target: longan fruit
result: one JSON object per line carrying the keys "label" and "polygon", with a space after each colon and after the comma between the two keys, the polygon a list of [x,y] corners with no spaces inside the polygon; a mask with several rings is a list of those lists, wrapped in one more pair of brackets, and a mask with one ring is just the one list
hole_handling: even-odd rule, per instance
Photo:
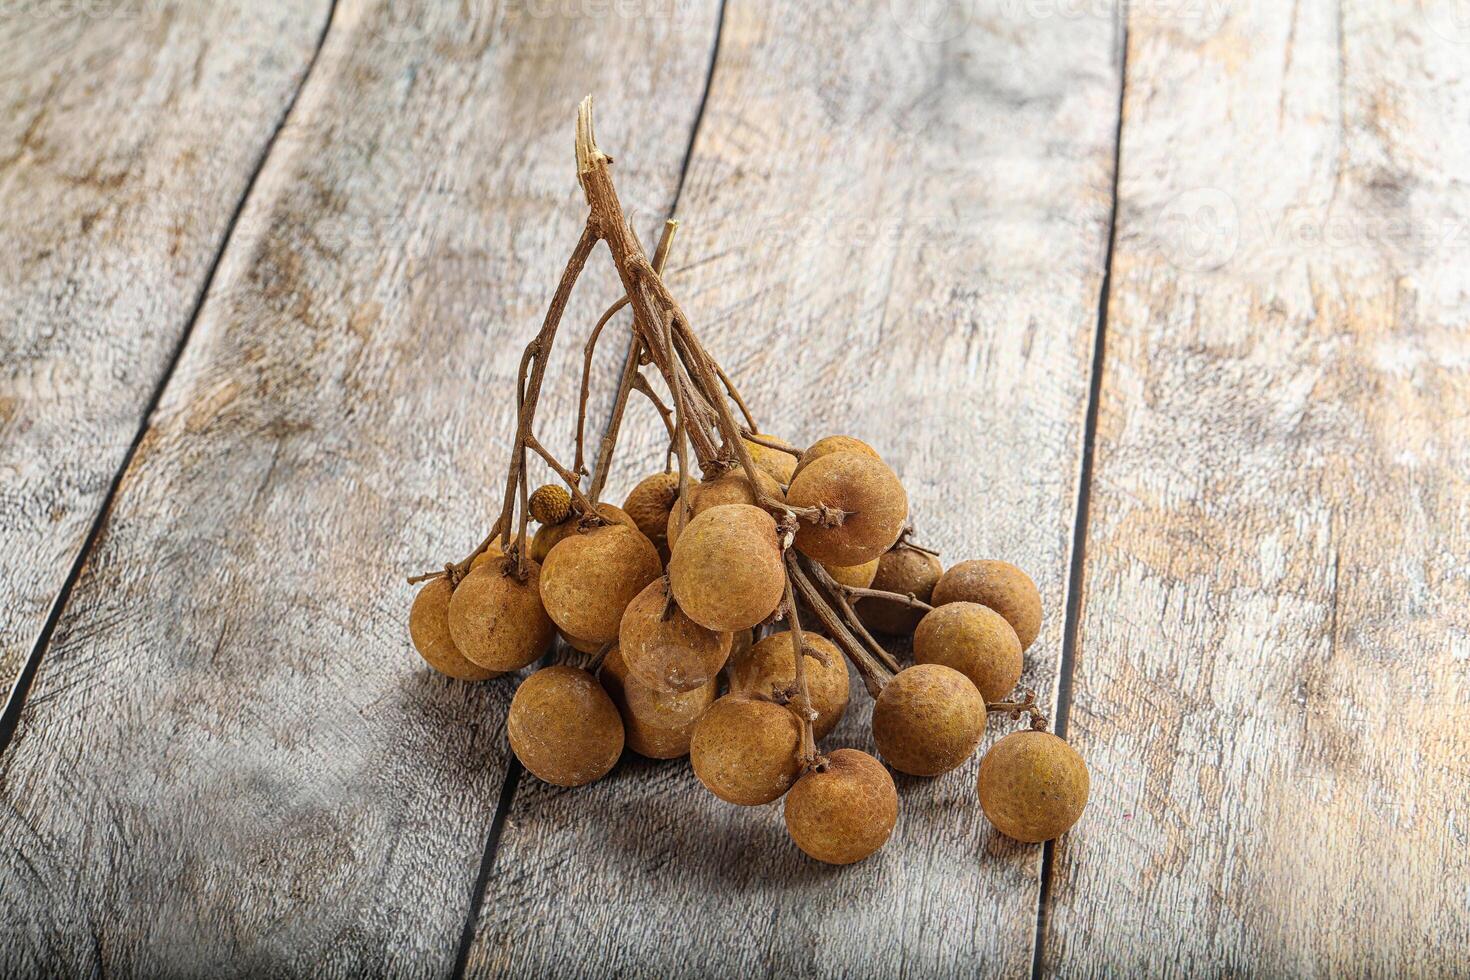
{"label": "longan fruit", "polygon": [[1042,620],[1042,607],[1038,589],[1030,577],[1015,565],[1000,560],[971,560],[958,563],[943,574],[933,590],[932,604],[938,606],[957,601],[975,602],[989,607],[1002,615],[1011,625],[1020,640],[1023,651],[1028,648],[1038,635]]}
{"label": "longan fruit", "polygon": [[679,477],[677,473],[657,473],[642,480],[630,491],[623,505],[623,509],[666,559],[668,546],[667,528],[670,512],[678,495]]}
{"label": "longan fruit", "polygon": [[851,566],[829,565],[823,565],[826,572],[836,581],[840,584],[855,588],[867,588],[871,586],[876,576],[880,559],[876,558],[868,562]]}
{"label": "longan fruit", "polygon": [[530,497],[528,503],[528,509],[532,518],[544,525],[557,525],[568,519],[571,514],[571,495],[565,487],[551,484],[540,486]]}
{"label": "longan fruit", "polygon": [[[745,439],[743,441],[754,465],[776,479],[783,486],[789,484],[794,475],[798,456]],[[762,433],[762,438],[795,449],[790,443],[783,439]]]}
{"label": "longan fruit", "polygon": [[588,655],[593,655],[600,651],[603,645],[575,637],[558,628],[557,633],[568,647],[578,652]]}
{"label": "longan fruit", "polygon": [[[543,565],[552,548],[562,540],[571,535],[582,532],[580,518],[574,516],[559,524],[551,525],[544,525],[535,532],[529,547],[530,557],[534,560]],[[614,505],[601,503],[595,507],[601,517],[611,523],[625,525],[636,529],[637,525],[629,514]]]}
{"label": "longan fruit", "polygon": [[501,539],[498,535],[487,545],[486,549],[472,559],[470,566],[471,570],[490,560],[503,557],[504,553]]}
{"label": "longan fruit", "polygon": [[775,521],[767,511],[745,503],[716,506],[693,518],[674,547],[668,573],[671,587],[680,608],[691,619],[710,630],[733,631],[755,627],[769,617],[779,605],[785,590],[785,574]]}
{"label": "longan fruit", "polygon": [[971,756],[983,736],[987,715],[985,702],[969,678],[951,668],[936,664],[921,664],[904,669],[886,684],[874,706],[872,720],[873,735],[878,751],[891,767],[914,776],[935,776],[954,769]]}
{"label": "longan fruit", "polygon": [[[830,640],[809,631],[803,630],[808,690],[817,717],[813,722],[814,737],[819,740],[831,732],[842,718],[849,701],[849,673],[845,657]],[[788,631],[771,634],[757,643],[739,659],[731,658],[729,673],[731,690],[770,698],[775,689],[794,689],[795,665],[791,647],[794,634]],[[824,666],[812,651],[823,653],[829,662]]]}
{"label": "longan fruit", "polygon": [[845,865],[860,861],[878,850],[888,839],[896,823],[898,812],[898,799],[893,779],[881,762],[865,752],[843,747],[831,753],[824,767],[810,771],[797,780],[784,800],[784,816],[789,835],[801,850],[811,857],[830,864]]}
{"label": "longan fruit", "polygon": [[412,642],[423,659],[434,669],[451,677],[468,681],[480,681],[500,676],[500,672],[484,668],[465,658],[455,646],[449,628],[449,606],[453,591],[446,577],[429,580],[417,593],[410,610],[409,627]]}
{"label": "longan fruit", "polygon": [[733,639],[730,632],[710,630],[696,623],[670,602],[667,577],[660,577],[649,584],[629,603],[622,617],[619,630],[619,644],[623,658],[633,676],[653,690],[682,692],[703,686],[716,677],[728,658]]}
{"label": "longan fruit", "polygon": [[706,710],[695,725],[690,747],[691,764],[697,778],[720,799],[739,805],[762,805],[781,797],[798,777],[800,732],[798,718],[785,707],[739,693],[731,693],[720,698]]}
{"label": "longan fruit", "polygon": [[994,744],[982,758],[977,779],[977,790],[982,808],[990,822],[1002,833],[1019,841],[1036,843],[1056,838],[1072,827],[1081,816],[1089,796],[1089,775],[1085,762],[1071,746],[1056,735],[1041,731],[1019,731],[1006,736]]}
{"label": "longan fruit", "polygon": [[[697,516],[713,507],[730,504],[746,504],[758,506],[757,494],[742,470],[732,470],[719,477],[702,482],[690,488],[689,495],[690,518]],[[671,547],[675,544],[686,522],[681,508],[674,504],[671,509],[666,528],[668,540]],[[757,483],[761,492],[768,497],[780,500],[784,497],[783,491],[773,478],[763,471],[757,471]]]}
{"label": "longan fruit", "polygon": [[643,684],[629,672],[619,648],[614,646],[603,660],[599,678],[622,714],[627,747],[639,754],[651,759],[669,759],[688,755],[694,725],[719,694],[716,678],[692,690],[676,693],[656,691]]}
{"label": "longan fruit", "polygon": [[[942,565],[936,556],[900,545],[891,549],[881,557],[871,588],[903,595],[912,595],[926,603],[930,602],[935,585],[943,573]],[[862,622],[870,629],[893,635],[913,633],[925,611],[895,601],[863,597],[853,606]]]}
{"label": "longan fruit", "polygon": [[584,785],[602,777],[615,765],[624,747],[624,726],[614,702],[589,672],[578,668],[560,665],[543,668],[529,675],[516,690],[507,715],[506,725],[511,748],[524,767],[546,783],[569,787]]}
{"label": "longan fruit", "polygon": [[548,615],[564,633],[591,643],[604,643],[616,638],[623,612],[638,592],[661,575],[662,565],[656,549],[637,528],[618,523],[602,525],[566,537],[551,550],[540,576],[540,591]]}
{"label": "longan fruit", "polygon": [[848,452],[840,452],[823,456],[799,471],[787,493],[786,502],[795,507],[812,507],[823,505],[846,512],[844,520],[838,526],[826,527],[803,520],[795,536],[795,545],[804,553],[825,565],[852,566],[878,559],[893,546],[903,529],[908,512],[907,496],[897,477],[887,465],[875,457]]}
{"label": "longan fruit", "polygon": [[923,617],[914,634],[913,655],[915,663],[941,664],[959,671],[971,680],[987,702],[1002,701],[1015,687],[1023,670],[1022,651],[1019,638],[1004,617],[988,607],[973,602],[953,602],[938,607]]}
{"label": "longan fruit", "polygon": [[823,457],[837,453],[855,453],[877,459],[882,458],[870,445],[854,437],[841,435],[836,435],[820,439],[804,450],[794,469],[792,479],[813,462]]}
{"label": "longan fruit", "polygon": [[533,561],[526,561],[527,577],[523,583],[513,573],[514,561],[503,556],[472,569],[453,591],[448,610],[448,626],[456,648],[467,659],[485,669],[503,672],[517,670],[533,662],[547,650],[554,636],[554,627],[543,605],[539,591],[540,567]]}

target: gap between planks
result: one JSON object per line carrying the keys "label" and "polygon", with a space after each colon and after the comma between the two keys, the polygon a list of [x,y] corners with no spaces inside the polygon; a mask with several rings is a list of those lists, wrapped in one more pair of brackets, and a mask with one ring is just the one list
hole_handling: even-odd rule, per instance
{"label": "gap between planks", "polygon": [[0,756],[5,752],[13,738],[37,671],[81,573],[106,525],[122,481],[133,461],[163,396],[189,343],[205,302],[210,293],[223,256],[231,243],[240,218],[262,172],[303,91],[315,68],[336,15],[337,0],[328,0],[328,7],[312,53],[297,84],[253,167],[204,276],[186,323],[142,412],[134,436],[112,477],[64,581],[54,600],[34,645],[17,675],[0,717]]}
{"label": "gap between planks", "polygon": [[[471,893],[464,926],[460,939],[451,976],[455,980],[463,980],[474,941],[476,926],[493,871],[500,841],[524,768],[512,752],[509,757],[496,809],[487,835],[483,854]],[[715,32],[703,87],[682,160],[674,194],[665,218],[669,221],[677,214],[697,139],[703,120],[719,55],[721,38],[725,22],[727,0],[720,0]],[[625,359],[634,339],[631,331],[618,363]],[[611,427],[612,419],[609,415],[602,427],[602,437],[606,436]],[[555,654],[548,654],[538,665],[538,669],[551,664]]]}
{"label": "gap between planks", "polygon": [[[1093,467],[1106,342],[1117,226],[1128,62],[1128,0],[1119,5],[1116,48],[1118,84],[1110,208],[1093,343],[1069,568],[1067,577],[1062,644],[1057,675],[1056,708],[1053,730],[1059,737],[1066,738],[1071,705],[1073,677],[1078,640]],[[1042,978],[1045,968],[1045,946],[1052,893],[1052,880],[1056,840],[1043,843],[1031,974],[1032,980]]]}

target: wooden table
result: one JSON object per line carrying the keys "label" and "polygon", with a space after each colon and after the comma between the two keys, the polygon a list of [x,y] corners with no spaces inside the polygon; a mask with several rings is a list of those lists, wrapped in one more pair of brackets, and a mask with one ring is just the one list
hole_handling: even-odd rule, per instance
{"label": "wooden table", "polygon": [[[754,0],[335,0],[30,0],[6,6],[0,36],[0,301],[0,681],[17,682],[0,726],[0,974],[685,975],[1466,974],[1470,959],[1470,25],[1440,0],[1136,1],[1132,7],[1044,0],[771,4]],[[431,674],[408,645],[405,573],[464,553],[488,521],[512,436],[514,372],[584,217],[571,154],[574,105],[589,91],[635,227],[648,243],[669,214],[683,221],[668,280],[770,430],[800,441],[846,431],[875,443],[905,479],[923,536],[949,558],[1006,556],[1035,574],[1048,615],[1025,672],[1092,769],[1092,801],[1079,827],[1052,847],[1001,839],[977,812],[971,767],[934,781],[902,780],[900,827],[879,856],[846,870],[808,862],[785,839],[779,808],[735,809],[703,792],[685,765],[629,758],[597,785],[563,792],[522,773],[503,736],[511,681],[469,685]],[[658,420],[640,411],[611,484],[615,498],[662,461]],[[575,412],[577,340],[545,391],[544,431],[567,441]],[[566,321],[582,331],[620,289],[600,250]],[[871,747],[863,697],[830,743]],[[595,367],[605,393],[623,351],[605,343]]]}

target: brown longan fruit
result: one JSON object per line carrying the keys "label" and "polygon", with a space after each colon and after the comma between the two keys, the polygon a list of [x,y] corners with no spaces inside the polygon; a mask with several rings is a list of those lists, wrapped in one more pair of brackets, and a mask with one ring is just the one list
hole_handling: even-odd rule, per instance
{"label": "brown longan fruit", "polygon": [[[754,465],[770,475],[783,486],[789,484],[794,474],[797,463],[797,455],[744,439],[743,441]],[[790,443],[783,439],[762,433],[762,439],[796,449]]]}
{"label": "brown longan fruit", "polygon": [[[818,717],[813,721],[813,735],[818,741],[831,732],[842,718],[849,701],[849,675],[847,663],[841,652],[828,638],[803,630],[807,659],[805,664],[809,696]],[[757,643],[739,659],[731,658],[729,673],[731,690],[769,698],[776,689],[791,689],[794,703],[795,664],[791,649],[793,633],[784,631],[771,634]],[[828,662],[824,666],[813,652],[824,654]]]}
{"label": "brown longan fruit", "polygon": [[876,558],[868,562],[850,566],[828,565],[823,566],[828,575],[840,584],[855,588],[867,588],[871,586],[876,576],[880,559]]}
{"label": "brown longan fruit", "polygon": [[1009,622],[1019,638],[1023,651],[1029,647],[1039,633],[1042,620],[1042,605],[1036,585],[1026,573],[1014,565],[1000,560],[972,560],[959,563],[947,570],[933,589],[932,604],[938,606],[957,601],[968,601],[985,605],[999,613]]}
{"label": "brown longan fruit", "polygon": [[[536,531],[529,546],[530,556],[539,563],[545,565],[545,560],[554,546],[566,537],[583,531],[579,518],[574,517],[555,525],[544,525]],[[620,508],[606,503],[600,503],[595,507],[600,516],[609,523],[622,524],[636,529],[637,525],[629,515]]]}
{"label": "brown longan fruit", "polygon": [[828,436],[807,446],[796,463],[796,469],[791,475],[792,481],[806,468],[824,456],[830,456],[835,453],[856,453],[860,456],[870,456],[874,459],[882,459],[877,450],[860,439],[849,436]]}
{"label": "brown longan fruit", "polygon": [[486,549],[472,559],[470,568],[473,569],[490,560],[503,557],[504,553],[500,536],[496,536],[487,546]]}
{"label": "brown longan fruit", "polygon": [[907,496],[897,477],[887,465],[875,457],[842,451],[821,457],[799,472],[788,490],[786,502],[795,507],[815,507],[821,505],[847,512],[841,524],[829,528],[803,519],[794,542],[802,552],[825,565],[849,566],[862,564],[881,557],[895,543],[902,531],[908,512]]}
{"label": "brown longan fruit", "polygon": [[799,848],[809,856],[829,864],[844,865],[860,861],[878,850],[888,839],[896,823],[898,812],[898,799],[893,779],[881,762],[865,752],[843,747],[831,753],[824,766],[804,774],[790,790],[784,802],[784,816],[788,832]]}
{"label": "brown longan fruit", "polygon": [[954,769],[971,756],[983,736],[987,715],[985,702],[968,678],[951,668],[936,664],[921,664],[904,669],[886,684],[875,704],[871,723],[877,750],[893,768],[914,776],[935,776]]}
{"label": "brown longan fruit", "polygon": [[953,602],[938,607],[923,617],[914,634],[913,655],[915,663],[942,664],[959,671],[971,680],[987,702],[1001,701],[1014,689],[1021,676],[1023,665],[1021,644],[1014,630],[1003,616],[988,607],[973,602]]}
{"label": "brown longan fruit", "polygon": [[528,503],[528,509],[532,518],[544,525],[557,525],[568,519],[571,514],[571,495],[565,487],[551,484],[540,486],[530,497]]}
{"label": "brown longan fruit", "polygon": [[982,758],[977,779],[977,789],[982,809],[992,824],[1002,833],[1019,841],[1035,843],[1053,839],[1070,829],[1081,816],[1089,796],[1089,774],[1084,760],[1067,742],[1055,735],[1041,731],[1019,731],[1006,736],[993,745]]}
{"label": "brown longan fruit", "polygon": [[622,714],[627,747],[648,758],[669,759],[688,755],[695,722],[717,698],[718,681],[714,679],[699,687],[683,692],[655,691],[630,674],[619,648],[614,646],[602,662],[599,678]]}
{"label": "brown longan fruit", "polygon": [[542,603],[539,591],[540,567],[533,561],[526,561],[527,578],[521,582],[514,574],[515,562],[503,556],[472,569],[455,589],[449,603],[448,624],[455,646],[465,658],[486,669],[504,672],[517,670],[533,662],[545,652],[554,638],[554,627]]}
{"label": "brown longan fruit", "polygon": [[719,699],[706,710],[695,725],[690,747],[691,764],[697,778],[714,794],[727,802],[742,805],[761,805],[779,798],[788,790],[799,774],[798,756],[800,732],[798,719],[786,707],[738,693],[730,693]]}
{"label": "brown longan fruit", "polygon": [[500,672],[484,668],[465,658],[455,646],[449,628],[449,606],[453,591],[446,577],[441,577],[426,582],[416,595],[410,610],[409,626],[412,642],[419,653],[431,667],[451,677],[468,681],[480,681],[500,676]]}
{"label": "brown longan fruit", "polygon": [[619,630],[619,645],[630,672],[652,690],[682,692],[703,686],[716,677],[728,658],[732,642],[732,633],[707,629],[689,618],[671,601],[667,577],[660,577],[649,584],[629,603],[622,617]]}
{"label": "brown longan fruit", "polygon": [[557,633],[568,647],[578,652],[589,655],[597,654],[602,648],[604,644],[591,642],[568,634],[564,631],[558,628]]}
{"label": "brown longan fruit", "polygon": [[578,668],[561,665],[540,669],[527,677],[516,690],[505,722],[511,748],[524,767],[543,781],[560,786],[581,786],[600,778],[613,768],[624,748],[624,731],[621,717],[611,698],[590,673]]}
{"label": "brown longan fruit", "polygon": [[[715,479],[704,481],[690,488],[689,495],[690,518],[697,516],[713,507],[730,504],[746,504],[758,506],[757,496],[743,471],[732,470]],[[668,540],[672,548],[686,523],[682,509],[675,505],[671,509],[666,528]],[[781,500],[784,496],[780,486],[765,471],[757,471],[757,483],[761,492],[768,497]]]}
{"label": "brown longan fruit", "polygon": [[697,623],[711,630],[725,631],[743,630],[760,624],[776,610],[785,592],[785,574],[775,521],[768,512],[749,504],[716,506],[692,519],[674,547],[668,571],[671,588],[681,610]]}
{"label": "brown longan fruit", "polygon": [[616,638],[624,609],[640,591],[662,573],[662,564],[655,548],[638,529],[621,523],[602,525],[566,537],[551,550],[540,576],[540,590],[548,615],[564,633],[591,643],[604,643]]}
{"label": "brown longan fruit", "polygon": [[[871,588],[903,595],[913,595],[922,602],[930,603],[934,587],[943,573],[942,565],[936,556],[900,545],[891,549],[881,557]],[[871,629],[894,635],[913,633],[925,611],[894,601],[864,597],[858,600],[854,608],[862,622]]]}
{"label": "brown longan fruit", "polygon": [[666,559],[668,546],[667,528],[670,512],[678,495],[679,477],[677,473],[657,473],[642,480],[629,493],[622,508]]}

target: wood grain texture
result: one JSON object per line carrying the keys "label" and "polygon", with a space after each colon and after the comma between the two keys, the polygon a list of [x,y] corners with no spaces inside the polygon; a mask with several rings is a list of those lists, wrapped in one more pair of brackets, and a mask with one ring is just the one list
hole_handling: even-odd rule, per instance
{"label": "wood grain texture", "polygon": [[[879,3],[785,7],[729,2],[712,86],[679,210],[684,221],[669,280],[712,352],[732,371],[768,431],[800,441],[845,431],[872,442],[904,476],[923,535],[952,557],[1004,555],[1029,569],[1041,585],[1049,617],[1030,658],[1027,680],[1052,695],[1110,191],[1117,84],[1112,25],[1102,21],[1009,19],[1004,4],[983,5],[958,33],[939,41]],[[590,967],[624,976],[758,975],[1022,974],[1030,969],[1041,848],[1008,844],[991,831],[976,806],[973,764],[940,780],[902,779],[900,825],[884,851],[860,865],[838,870],[805,859],[786,838],[779,805],[749,809],[723,805],[697,784],[684,760],[654,764],[630,756],[605,780],[572,792],[522,778],[505,828],[469,960],[469,973],[575,977]],[[612,500],[662,464],[664,437],[645,411],[610,487]],[[850,715],[826,744],[871,748],[866,697],[855,685]],[[638,135],[599,120],[599,142],[619,160],[638,160],[651,149]]]}
{"label": "wood grain texture", "polygon": [[1117,250],[1110,301],[1071,738],[1091,764],[1094,800],[1080,825],[1058,847],[1044,964],[1055,975],[1463,975],[1469,961],[1470,726],[1470,300],[1464,272],[1470,239],[1470,35],[1445,6],[1303,0],[1292,4],[1233,4],[1202,20],[1135,16],[1131,27]]}
{"label": "wood grain texture", "polygon": [[[638,135],[645,152],[622,168],[636,213],[654,230],[670,206],[705,79],[717,21],[713,4],[684,4],[670,17],[571,16],[561,7],[468,4],[417,8],[419,18],[396,17],[403,5],[342,1],[313,74],[260,177],[188,346],[57,631],[0,772],[0,973],[442,975],[451,969],[503,775],[509,682],[471,686],[433,675],[408,644],[405,573],[461,556],[483,532],[509,451],[519,348],[534,332],[584,217],[572,159],[571,125],[578,98],[602,91],[608,128]],[[566,449],[577,381],[569,370],[544,392],[548,442]],[[617,293],[611,273],[592,276],[569,321],[586,325]]]}
{"label": "wood grain texture", "polygon": [[330,3],[255,2],[203,3],[106,2],[70,4],[23,0],[0,8],[0,241],[0,443],[0,690],[8,691],[43,627],[185,331],[240,200],[315,51]]}

